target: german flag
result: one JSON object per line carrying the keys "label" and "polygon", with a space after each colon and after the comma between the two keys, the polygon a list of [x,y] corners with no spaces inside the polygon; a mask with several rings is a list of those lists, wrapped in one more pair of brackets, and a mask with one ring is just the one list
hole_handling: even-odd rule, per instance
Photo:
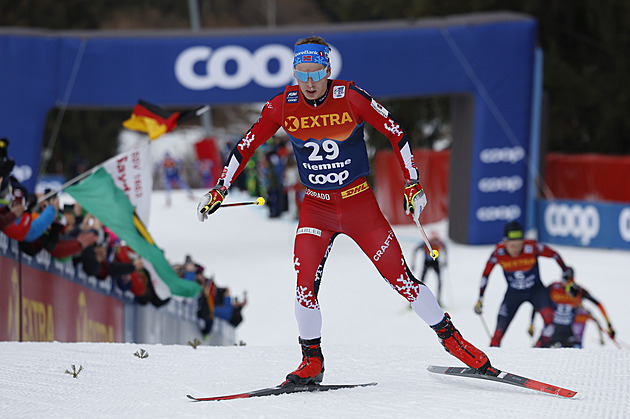
{"label": "german flag", "polygon": [[150,140],[155,140],[165,133],[170,132],[182,123],[188,121],[206,111],[209,107],[205,106],[197,109],[180,112],[170,112],[165,109],[142,100],[139,100],[137,105],[133,109],[131,117],[123,122],[122,126],[128,129],[148,133]]}

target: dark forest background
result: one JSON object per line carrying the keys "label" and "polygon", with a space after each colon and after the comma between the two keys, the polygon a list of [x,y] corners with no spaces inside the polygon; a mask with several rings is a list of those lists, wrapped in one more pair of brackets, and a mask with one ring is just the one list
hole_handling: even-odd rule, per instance
{"label": "dark forest background", "polygon": [[[385,1],[346,0],[197,0],[202,29],[247,26],[276,26],[321,23],[414,19],[479,12],[508,10],[527,14],[537,18],[539,25],[539,44],[544,52],[544,87],[547,106],[545,137],[548,151],[576,153],[630,154],[630,0],[463,0],[455,2],[437,2],[433,0],[391,0]],[[0,0],[0,27],[29,27],[55,30],[175,29],[190,28],[189,0]],[[122,121],[128,117],[131,110],[102,111],[69,109],[59,118],[59,109],[51,111],[43,138],[46,143],[56,128],[54,123],[60,119],[58,138],[51,162],[61,157],[61,149],[90,154],[89,164],[96,164],[116,153],[116,138]],[[409,133],[415,147],[432,147],[435,141],[449,134],[449,100],[443,96],[402,100],[379,99],[397,118]],[[85,138],[93,139],[86,145]],[[55,171],[51,166],[44,171]]]}

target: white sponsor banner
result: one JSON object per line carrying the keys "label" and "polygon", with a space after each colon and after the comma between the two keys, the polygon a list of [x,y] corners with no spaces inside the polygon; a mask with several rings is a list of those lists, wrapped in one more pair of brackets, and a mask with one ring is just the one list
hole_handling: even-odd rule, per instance
{"label": "white sponsor banner", "polygon": [[149,220],[153,178],[152,177],[152,161],[148,142],[143,142],[138,146],[131,150],[111,158],[102,164],[105,170],[109,173],[117,187],[125,192],[130,202],[136,209],[136,213],[146,226]]}

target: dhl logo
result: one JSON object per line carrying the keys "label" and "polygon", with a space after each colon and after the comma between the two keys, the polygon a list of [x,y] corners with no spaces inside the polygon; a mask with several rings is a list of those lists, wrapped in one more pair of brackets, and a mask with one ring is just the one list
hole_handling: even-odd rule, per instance
{"label": "dhl logo", "polygon": [[345,124],[354,122],[348,112],[344,112],[341,114],[336,113],[301,117],[289,116],[284,120],[284,129],[290,132],[294,132],[300,129],[318,128]]}
{"label": "dhl logo", "polygon": [[342,199],[344,199],[358,194],[368,189],[368,186],[367,182],[364,182],[357,186],[341,192]]}

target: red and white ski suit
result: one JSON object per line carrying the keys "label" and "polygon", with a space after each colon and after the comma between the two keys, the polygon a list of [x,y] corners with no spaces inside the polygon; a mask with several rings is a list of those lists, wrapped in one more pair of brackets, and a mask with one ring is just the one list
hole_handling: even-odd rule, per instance
{"label": "red and white ski suit", "polygon": [[445,316],[430,290],[414,278],[407,266],[400,246],[391,227],[383,215],[365,177],[369,172],[369,162],[363,134],[363,126],[365,121],[387,136],[395,151],[405,179],[419,179],[419,174],[414,162],[407,135],[387,110],[351,81],[330,80],[325,96],[315,101],[307,101],[296,86],[287,86],[285,91],[266,103],[259,119],[233,149],[224,168],[220,181],[228,188],[257,148],[283,127],[289,136],[295,153],[301,182],[308,188],[300,212],[300,217],[294,245],[294,260],[297,282],[295,311],[301,338],[312,339],[321,337],[321,315],[317,298],[324,265],[336,235],[345,234],[355,241],[393,288],[410,302],[414,311],[430,325],[438,324]]}

